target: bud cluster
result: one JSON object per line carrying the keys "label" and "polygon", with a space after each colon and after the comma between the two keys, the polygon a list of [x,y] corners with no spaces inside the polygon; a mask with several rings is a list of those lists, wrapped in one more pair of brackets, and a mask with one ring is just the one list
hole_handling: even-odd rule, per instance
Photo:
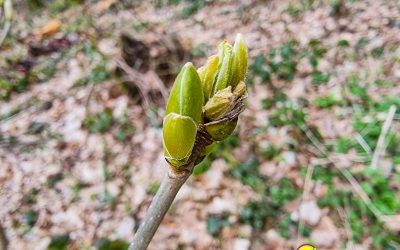
{"label": "bud cluster", "polygon": [[226,40],[220,44],[218,54],[210,56],[204,66],[196,70],[191,63],[187,63],[181,70],[174,83],[167,105],[163,129],[163,138],[164,154],[166,159],[171,166],[178,168],[187,164],[195,144],[197,132],[200,124],[204,125],[206,131],[212,138],[216,142],[204,149],[203,156],[211,152],[213,147],[220,141],[224,139],[234,131],[237,123],[237,115],[235,119],[225,119],[228,113],[232,111],[238,101],[247,94],[246,86],[244,80],[247,70],[248,57],[246,45],[242,36],[238,34],[233,47]]}

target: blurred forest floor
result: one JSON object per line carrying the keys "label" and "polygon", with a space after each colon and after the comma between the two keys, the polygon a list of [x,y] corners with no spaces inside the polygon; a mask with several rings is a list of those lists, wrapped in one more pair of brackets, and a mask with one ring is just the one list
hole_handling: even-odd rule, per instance
{"label": "blurred forest floor", "polygon": [[224,38],[232,42],[236,33],[242,33],[249,46],[250,64],[247,80],[249,92],[248,107],[241,117],[236,133],[220,144],[215,152],[196,168],[194,175],[184,186],[155,236],[149,249],[293,249],[303,243],[312,243],[319,249],[400,249],[400,5],[398,1],[371,0],[367,1],[256,1],[163,1],[101,0],[95,1],[30,0],[14,2],[14,18],[11,31],[0,49],[0,218],[12,249],[125,249],[142,219],[166,169],[162,146],[162,119],[167,96],[179,67],[190,60],[199,68]]}

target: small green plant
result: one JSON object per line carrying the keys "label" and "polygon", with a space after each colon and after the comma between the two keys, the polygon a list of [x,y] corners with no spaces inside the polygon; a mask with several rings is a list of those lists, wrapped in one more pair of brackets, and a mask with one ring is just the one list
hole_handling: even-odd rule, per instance
{"label": "small green plant", "polygon": [[107,68],[106,62],[102,61],[103,62],[100,62],[93,68],[89,74],[82,78],[77,82],[77,85],[80,86],[85,85],[91,83],[95,84],[99,84],[109,79],[110,79],[111,75]]}
{"label": "small green plant", "polygon": [[135,130],[135,128],[129,120],[126,114],[125,113],[120,122],[118,131],[117,132],[115,135],[115,137],[117,140],[122,142],[130,138],[134,134]]}
{"label": "small green plant", "polygon": [[259,193],[261,193],[264,191],[265,187],[264,182],[265,184],[265,179],[261,177],[258,167],[259,166],[259,162],[256,157],[251,157],[247,162],[243,163],[236,167],[231,170],[231,172],[232,176],[241,181],[242,183],[247,185],[251,187]]}
{"label": "small green plant", "polygon": [[190,0],[188,4],[182,11],[180,15],[181,17],[185,19],[190,17],[196,13],[202,8],[205,6],[206,2],[205,0]]}
{"label": "small green plant", "polygon": [[271,50],[266,61],[263,55],[259,55],[255,58],[254,62],[250,67],[252,74],[260,76],[262,83],[270,83],[272,74],[277,76],[277,77],[287,81],[292,81],[297,71],[297,66],[299,55],[296,41],[290,41],[279,47]]}
{"label": "small green plant", "polygon": [[275,212],[271,210],[268,203],[264,201],[260,200],[252,200],[247,203],[241,212],[240,219],[241,222],[251,225],[256,230],[260,231],[264,230],[268,218],[275,216]]}
{"label": "small green plant", "polygon": [[298,52],[296,46],[297,43],[294,41],[286,43],[281,47],[277,49],[272,49],[269,54],[270,60],[268,65],[272,73],[274,73],[279,77],[287,81],[292,81],[297,70],[297,60]]}
{"label": "small green plant", "polygon": [[101,112],[94,114],[88,116],[85,121],[85,124],[88,128],[90,133],[103,133],[109,130],[112,126],[114,122],[112,111],[111,109],[106,109]]}
{"label": "small green plant", "polygon": [[335,105],[342,106],[343,106],[347,103],[342,98],[334,93],[330,93],[326,96],[318,96],[314,101],[315,105],[318,107],[323,108],[327,108],[331,107]]}
{"label": "small green plant", "polygon": [[[231,135],[237,124],[239,114],[244,110],[243,100],[248,96],[244,80],[247,70],[247,60],[248,54],[246,45],[242,36],[238,35],[232,47],[226,40],[220,44],[218,54],[211,56],[203,67],[197,69],[190,63],[184,64],[173,85],[167,105],[163,125],[163,138],[164,156],[169,165],[168,174],[160,185],[144,220],[136,233],[130,249],[145,249],[149,243],[179,190],[193,171],[195,166],[200,163],[217,148],[219,143]],[[209,220],[209,228],[212,235],[217,235],[221,229],[221,225],[214,219]]]}
{"label": "small green plant", "polygon": [[[294,185],[290,180],[286,178],[282,178],[276,185],[268,186],[264,183],[268,183],[268,180],[262,179],[265,180],[258,185],[262,185],[262,191],[264,192],[258,193],[262,195],[262,199],[254,200],[250,200],[244,207],[241,212],[240,219],[242,223],[248,224],[258,231],[264,230],[266,225],[268,221],[272,221],[281,214],[285,205],[300,195],[301,191],[297,189]],[[243,183],[252,186],[252,183],[247,180]],[[258,174],[254,175],[257,176]]]}
{"label": "small green plant", "polygon": [[288,5],[287,11],[290,15],[295,17],[298,16],[301,11],[295,4],[291,3],[290,5],[289,3],[289,7]]}
{"label": "small green plant", "polygon": [[100,250],[127,250],[129,246],[129,243],[121,239],[117,239],[111,240],[107,238],[100,238],[96,243],[97,249]]}
{"label": "small green plant", "polygon": [[70,242],[70,235],[69,233],[65,233],[67,234],[59,235],[55,236],[51,238],[50,244],[48,245],[47,250],[66,250],[68,249],[68,245]]}
{"label": "small green plant", "polygon": [[330,76],[329,74],[325,73],[322,72],[317,70],[318,71],[313,72],[312,77],[312,82],[315,84],[325,84],[329,82]]}
{"label": "small green plant", "polygon": [[219,236],[224,227],[228,227],[230,225],[229,220],[229,213],[223,213],[221,214],[209,215],[207,221],[207,232],[214,237],[215,237]]}

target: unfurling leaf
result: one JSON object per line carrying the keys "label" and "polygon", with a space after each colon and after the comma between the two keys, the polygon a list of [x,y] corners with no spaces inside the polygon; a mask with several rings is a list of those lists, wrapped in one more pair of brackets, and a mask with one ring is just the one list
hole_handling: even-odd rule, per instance
{"label": "unfurling leaf", "polygon": [[225,88],[229,85],[230,76],[231,72],[232,58],[232,46],[228,43],[225,41],[219,45],[219,55],[220,59],[218,76],[214,85],[214,90],[213,92],[214,94],[220,90],[224,89]]}
{"label": "unfurling leaf", "polygon": [[210,57],[209,57],[205,65],[198,70],[199,71],[199,75],[202,82],[203,91],[205,100],[206,102],[211,96],[216,76],[218,72],[219,59],[218,55],[214,55]]}
{"label": "unfurling leaf", "polygon": [[232,70],[230,82],[229,84],[234,88],[239,82],[244,81],[245,76],[247,71],[248,61],[248,54],[247,47],[244,40],[242,35],[238,34],[236,37],[234,47],[233,45],[232,60]]}

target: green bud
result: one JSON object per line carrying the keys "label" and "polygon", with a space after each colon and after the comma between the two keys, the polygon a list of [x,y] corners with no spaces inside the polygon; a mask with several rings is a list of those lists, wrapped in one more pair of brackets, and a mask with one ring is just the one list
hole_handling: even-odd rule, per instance
{"label": "green bud", "polygon": [[201,81],[197,72],[192,63],[186,63],[181,70],[176,79],[173,86],[168,102],[166,110],[166,115],[171,113],[175,113],[186,116],[191,117],[196,123],[196,124],[200,122],[202,110],[203,100],[203,94],[202,88]]}
{"label": "green bud", "polygon": [[196,137],[197,131],[197,127],[201,119],[203,100],[203,95],[201,81],[197,72],[191,63],[187,63],[182,69],[175,81],[168,102],[166,110],[166,115],[164,119],[163,132],[163,139],[164,153],[165,157],[170,164],[175,167],[179,167],[186,164],[192,152]]}
{"label": "green bud", "polygon": [[225,41],[220,44],[219,49],[220,49],[219,54],[220,58],[219,71],[214,87],[213,93],[217,93],[216,92],[225,88],[229,85],[230,76],[231,72],[232,60],[232,46]]}
{"label": "green bud", "polygon": [[244,81],[245,76],[247,71],[248,61],[248,54],[247,47],[244,40],[242,35],[238,34],[236,37],[235,42],[233,48],[232,57],[232,68],[230,84],[234,87],[241,81]]}
{"label": "green bud", "polygon": [[209,121],[213,121],[218,119],[222,117],[231,107],[233,105],[234,97],[231,90],[231,86],[228,86],[228,87],[217,92],[206,104],[204,108],[205,116]]}
{"label": "green bud", "polygon": [[206,127],[206,131],[211,135],[214,140],[219,141],[220,141],[228,137],[234,130],[237,124],[238,119],[236,119],[230,122],[222,123],[207,125]]}
{"label": "green bud", "polygon": [[166,116],[164,120],[163,131],[163,138],[164,154],[166,159],[172,166],[179,167],[187,163],[187,161],[193,149],[197,131],[197,125],[192,118],[174,113],[170,113],[170,114]]}
{"label": "green bud", "polygon": [[209,57],[205,65],[198,70],[199,74],[202,84],[205,101],[207,101],[211,96],[215,80],[218,70],[219,61],[219,57],[218,55],[214,55]]}

